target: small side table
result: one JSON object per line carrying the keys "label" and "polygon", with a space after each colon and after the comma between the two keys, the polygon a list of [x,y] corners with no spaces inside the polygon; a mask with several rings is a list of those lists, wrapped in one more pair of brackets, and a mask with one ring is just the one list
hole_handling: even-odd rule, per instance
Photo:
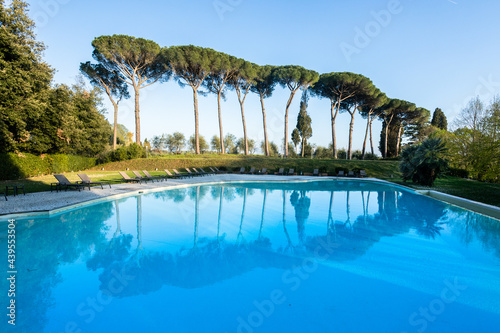
{"label": "small side table", "polygon": [[10,189],[11,190],[12,190],[15,197],[18,193],[18,190],[21,189],[22,189],[23,193],[24,196],[25,194],[25,186],[23,185],[6,185],[6,193],[4,194],[8,195]]}

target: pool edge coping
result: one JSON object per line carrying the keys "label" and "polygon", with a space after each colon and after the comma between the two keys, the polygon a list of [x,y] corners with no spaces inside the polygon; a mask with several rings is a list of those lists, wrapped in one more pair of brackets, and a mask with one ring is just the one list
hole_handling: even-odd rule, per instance
{"label": "pool edge coping", "polygon": [[7,219],[20,218],[35,216],[50,216],[59,214],[65,211],[73,210],[79,208],[102,202],[111,201],[140,194],[145,194],[159,192],[171,189],[183,188],[195,186],[228,183],[268,182],[279,183],[301,183],[315,181],[342,180],[355,181],[367,181],[383,183],[395,187],[420,195],[424,195],[433,199],[443,202],[484,215],[490,217],[500,220],[500,207],[495,206],[479,202],[432,190],[418,190],[388,181],[376,178],[355,178],[325,177],[317,178],[308,175],[306,179],[274,180],[224,180],[179,184],[147,189],[139,189],[80,202],[49,210],[44,210],[23,212],[9,213],[0,215],[0,219]]}

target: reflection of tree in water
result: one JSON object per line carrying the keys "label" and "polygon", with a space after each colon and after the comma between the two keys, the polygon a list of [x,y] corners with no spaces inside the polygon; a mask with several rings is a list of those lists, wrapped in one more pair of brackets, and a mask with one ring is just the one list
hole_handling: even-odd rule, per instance
{"label": "reflection of tree in water", "polygon": [[294,191],[290,197],[290,201],[295,210],[295,217],[297,224],[297,229],[299,237],[300,242],[303,243],[305,239],[305,224],[309,216],[309,210],[311,203],[310,198],[306,196],[306,191],[300,191],[300,197],[298,191]]}
{"label": "reflection of tree in water", "polygon": [[97,269],[107,267],[113,262],[122,260],[129,255],[132,241],[132,235],[128,234],[123,234],[121,231],[119,208],[119,202],[115,200],[115,207],[117,228],[112,237],[107,244],[104,242],[96,244],[94,254],[87,262],[87,267],[91,270],[96,271]]}
{"label": "reflection of tree in water", "polygon": [[496,256],[500,258],[500,221],[490,218],[486,216],[463,210],[456,207],[451,207],[452,213],[457,214],[452,224],[452,230],[465,244],[469,244],[476,240],[480,241],[482,244],[484,249],[495,254]]}
{"label": "reflection of tree in water", "polygon": [[[16,303],[18,306],[16,319],[16,330],[20,332],[43,332],[46,320],[46,311],[53,306],[52,289],[63,280],[58,268],[62,265],[73,263],[81,257],[89,256],[91,249],[99,246],[105,241],[106,229],[102,222],[109,219],[113,211],[112,203],[102,203],[102,204],[71,211],[48,218],[26,219],[17,219],[16,226],[16,268],[18,272],[17,277]],[[7,248],[6,239],[0,237],[0,244],[1,248]],[[1,280],[0,287],[4,290],[8,290],[5,278]],[[6,293],[0,297],[2,304],[6,304],[4,300]]]}

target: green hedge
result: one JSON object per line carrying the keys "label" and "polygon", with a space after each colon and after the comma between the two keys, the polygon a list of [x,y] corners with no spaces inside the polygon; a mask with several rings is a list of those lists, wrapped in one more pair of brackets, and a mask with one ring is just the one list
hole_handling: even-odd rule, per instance
{"label": "green hedge", "polygon": [[95,158],[91,158],[72,155],[64,155],[62,154],[37,156],[35,155],[25,153],[21,154],[9,153],[0,154],[0,180],[10,180],[26,178],[35,176],[73,171],[84,170],[94,167],[97,164]]}

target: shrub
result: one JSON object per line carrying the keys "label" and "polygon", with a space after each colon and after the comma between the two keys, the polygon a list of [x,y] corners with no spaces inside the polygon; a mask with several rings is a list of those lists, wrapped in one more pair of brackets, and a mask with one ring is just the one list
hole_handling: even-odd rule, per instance
{"label": "shrub", "polygon": [[0,155],[0,180],[11,180],[36,176],[54,173],[83,170],[91,168],[95,166],[96,162],[95,158],[90,158],[73,155],[65,155],[61,154],[53,155],[44,155],[38,156],[26,153],[22,154],[9,153]]}
{"label": "shrub", "polygon": [[469,176],[469,171],[465,170],[466,169],[454,168],[449,168],[447,174],[450,176],[462,178],[468,178]]}
{"label": "shrub", "polygon": [[444,142],[438,138],[428,138],[419,145],[408,146],[402,151],[401,156],[400,170],[404,181],[411,180],[416,183],[426,186],[432,186],[436,178],[443,174],[447,168],[448,162],[446,155],[447,149]]}

